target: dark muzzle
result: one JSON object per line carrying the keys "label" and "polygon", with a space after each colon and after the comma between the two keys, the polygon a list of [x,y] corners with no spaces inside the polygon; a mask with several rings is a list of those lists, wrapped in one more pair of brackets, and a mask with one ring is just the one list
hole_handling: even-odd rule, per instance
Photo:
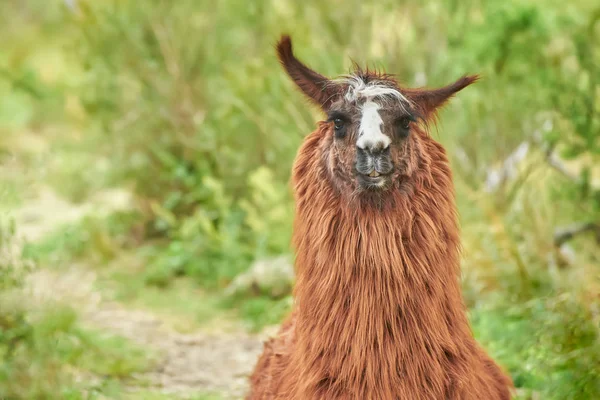
{"label": "dark muzzle", "polygon": [[388,147],[384,149],[376,151],[372,151],[368,149],[362,149],[357,147],[356,158],[356,172],[361,175],[375,177],[381,175],[389,175],[393,170],[393,164],[391,158],[390,148]]}

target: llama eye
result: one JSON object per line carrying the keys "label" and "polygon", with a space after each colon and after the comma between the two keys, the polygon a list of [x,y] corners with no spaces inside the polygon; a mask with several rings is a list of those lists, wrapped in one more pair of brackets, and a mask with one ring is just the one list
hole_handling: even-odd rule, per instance
{"label": "llama eye", "polygon": [[347,116],[339,111],[332,111],[329,115],[327,122],[333,122],[334,130],[334,136],[339,139],[346,137],[347,126],[349,119]]}
{"label": "llama eye", "polygon": [[400,127],[404,129],[409,129],[410,126],[411,118],[407,117],[402,117],[398,122],[399,127]]}
{"label": "llama eye", "polygon": [[334,124],[334,133],[336,138],[341,139],[345,137],[346,131],[345,121],[340,118],[336,118],[333,120]]}
{"label": "llama eye", "polygon": [[409,116],[405,116],[396,120],[395,124],[397,135],[401,138],[405,138],[408,136],[410,128],[410,124],[413,120],[414,119]]}

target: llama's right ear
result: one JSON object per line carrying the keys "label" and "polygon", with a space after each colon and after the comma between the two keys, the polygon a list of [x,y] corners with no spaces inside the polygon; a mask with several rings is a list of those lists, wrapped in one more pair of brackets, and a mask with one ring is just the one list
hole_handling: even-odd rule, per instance
{"label": "llama's right ear", "polygon": [[287,73],[297,86],[308,98],[325,111],[328,110],[338,93],[338,88],[329,79],[310,69],[296,58],[293,53],[291,38],[287,35],[283,35],[277,45],[277,54],[281,64],[285,69]]}

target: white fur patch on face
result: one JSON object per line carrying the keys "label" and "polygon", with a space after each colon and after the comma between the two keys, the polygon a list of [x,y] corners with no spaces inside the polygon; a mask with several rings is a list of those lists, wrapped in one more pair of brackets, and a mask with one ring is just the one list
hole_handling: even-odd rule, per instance
{"label": "white fur patch on face", "polygon": [[372,149],[376,148],[383,149],[387,148],[391,144],[391,139],[382,133],[382,129],[383,121],[379,113],[380,105],[368,99],[361,107],[362,114],[359,129],[359,133],[356,145],[362,149]]}

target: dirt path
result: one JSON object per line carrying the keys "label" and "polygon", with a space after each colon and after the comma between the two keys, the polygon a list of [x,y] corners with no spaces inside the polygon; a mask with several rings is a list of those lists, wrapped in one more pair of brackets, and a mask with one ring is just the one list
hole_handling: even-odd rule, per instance
{"label": "dirt path", "polygon": [[202,332],[183,334],[175,332],[156,316],[148,312],[127,309],[115,303],[105,305],[88,316],[91,322],[97,326],[153,349],[158,350],[161,354],[161,359],[154,370],[141,377],[144,381],[150,382],[150,386],[161,392],[168,394],[189,395],[200,392],[205,393],[217,393],[228,399],[242,399],[248,387],[247,378],[262,348],[261,338],[240,332],[236,333],[207,334]]}
{"label": "dirt path", "polygon": [[[144,391],[149,387],[158,392],[186,397],[201,393],[213,393],[221,395],[225,399],[242,399],[248,387],[247,379],[261,350],[265,335],[251,335],[246,332],[221,332],[211,328],[211,333],[200,331],[189,334],[178,333],[158,315],[146,310],[134,310],[107,299],[95,288],[96,274],[88,269],[73,264],[68,270],[42,269],[29,276],[28,283],[32,301],[46,302],[50,300],[64,301],[77,305],[84,322],[100,329],[129,339],[157,352],[160,358],[152,370],[138,377],[144,384]],[[64,223],[73,223],[91,213],[106,212],[127,207],[127,194],[119,191],[103,193],[94,203],[78,206],[69,203],[48,189],[43,189],[39,197],[13,213],[20,231],[25,240],[34,241]],[[128,388],[135,391],[136,387]]]}

